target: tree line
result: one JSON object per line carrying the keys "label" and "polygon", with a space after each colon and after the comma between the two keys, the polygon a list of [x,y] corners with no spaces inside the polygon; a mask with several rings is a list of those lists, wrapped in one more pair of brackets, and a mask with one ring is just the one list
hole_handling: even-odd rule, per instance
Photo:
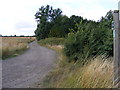
{"label": "tree line", "polygon": [[49,5],[48,4],[45,8],[43,5],[35,15],[35,18],[37,22],[37,30],[36,28],[35,33],[37,40],[39,40],[51,37],[61,37],[66,38],[64,52],[65,52],[67,56],[69,56],[71,60],[77,60],[81,58],[81,57],[86,58],[97,55],[105,54],[107,56],[112,56],[113,54],[113,35],[111,27],[111,25],[113,18],[112,11],[107,12],[106,16],[102,17],[101,18],[98,22],[95,21],[84,19],[80,16],[72,15],[70,18],[65,15],[62,14],[62,10],[58,8],[57,9],[53,9],[53,7]]}
{"label": "tree line", "polygon": [[37,22],[37,29],[35,30],[35,34],[37,38],[37,40],[44,39],[50,37],[66,37],[67,35],[70,31],[70,29],[72,29],[76,30],[75,25],[75,24],[80,22],[82,19],[84,22],[88,20],[86,19],[84,20],[81,16],[77,16],[73,15],[69,18],[65,15],[62,14],[62,10],[58,8],[59,9],[53,9],[53,7],[48,5],[46,7],[42,6],[43,7],[39,8],[39,11],[35,14],[35,18]]}
{"label": "tree line", "polygon": [[0,35],[0,37],[35,37],[35,35]]}

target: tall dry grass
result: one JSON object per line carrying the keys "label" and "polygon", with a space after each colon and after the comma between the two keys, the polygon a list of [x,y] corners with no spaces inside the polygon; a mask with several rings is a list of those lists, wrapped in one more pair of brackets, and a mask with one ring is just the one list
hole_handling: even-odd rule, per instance
{"label": "tall dry grass", "polygon": [[75,69],[71,71],[70,68],[73,67],[72,65],[68,68],[67,68],[66,72],[68,69],[68,73],[63,75],[60,80],[56,85],[57,88],[61,87],[64,88],[113,88],[113,62],[107,59],[104,60],[100,57],[95,58],[94,60],[92,60],[85,65],[81,67]]}
{"label": "tall dry grass", "polygon": [[2,47],[0,47],[0,49],[2,52],[2,59],[8,58],[9,57],[18,55],[21,51],[23,51],[28,48],[28,43],[36,39],[33,37],[0,37],[1,38],[2,38],[1,42],[0,43],[2,43]]}
{"label": "tall dry grass", "polygon": [[75,87],[79,87],[80,86],[84,88],[113,88],[113,63],[111,59],[112,59],[114,58],[103,59],[103,58],[99,56],[100,57],[98,57],[91,61],[86,65],[84,65],[81,69],[80,67],[79,72],[81,72],[81,76],[78,78],[82,78],[81,79],[81,80],[79,79],[78,82]]}
{"label": "tall dry grass", "polygon": [[[106,59],[101,56],[99,56],[93,59],[88,60],[88,61],[85,65],[81,66],[80,63],[80,62],[73,63],[75,62],[68,63],[67,60],[68,59],[64,54],[62,51],[63,46],[57,45],[52,46],[48,45],[44,45],[55,50],[58,52],[58,61],[56,67],[53,71],[49,73],[44,80],[44,84],[43,82],[42,87],[52,88],[113,88],[113,62],[112,57]],[[37,85],[39,86],[36,85],[36,87],[40,87],[42,86]]]}

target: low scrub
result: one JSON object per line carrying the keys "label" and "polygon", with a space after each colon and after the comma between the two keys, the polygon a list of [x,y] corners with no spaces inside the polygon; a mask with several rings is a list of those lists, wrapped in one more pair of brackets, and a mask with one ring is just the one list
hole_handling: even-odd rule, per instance
{"label": "low scrub", "polygon": [[1,58],[4,59],[8,58],[9,57],[17,56],[18,55],[28,48],[28,43],[29,43],[35,40],[35,38],[33,37],[2,37],[1,44],[2,42],[2,47],[0,49],[2,51],[1,54],[2,52]]}

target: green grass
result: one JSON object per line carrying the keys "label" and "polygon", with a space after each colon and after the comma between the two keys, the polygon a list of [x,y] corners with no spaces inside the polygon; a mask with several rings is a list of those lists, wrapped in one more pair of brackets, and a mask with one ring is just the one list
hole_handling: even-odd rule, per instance
{"label": "green grass", "polygon": [[[64,46],[62,45],[57,44],[57,46],[54,42],[54,44],[49,44],[49,40],[48,43],[45,38],[45,44],[40,42],[38,43],[41,44],[43,46],[53,49],[57,52],[58,56],[57,64],[55,68],[48,74],[41,85],[39,87],[39,84],[35,86],[37,87],[54,88],[112,88],[113,86],[113,64],[112,57],[110,58],[104,59],[100,56],[97,57],[93,59],[89,60],[86,60],[90,62],[88,62],[82,66],[81,66],[80,62],[68,62],[68,56],[67,58],[63,52],[63,50]],[[44,42],[44,40],[41,41]],[[57,38],[56,39],[57,41]]]}
{"label": "green grass", "polygon": [[39,43],[42,45],[63,45],[65,40],[64,38],[45,38],[47,39],[43,39],[38,42]]}

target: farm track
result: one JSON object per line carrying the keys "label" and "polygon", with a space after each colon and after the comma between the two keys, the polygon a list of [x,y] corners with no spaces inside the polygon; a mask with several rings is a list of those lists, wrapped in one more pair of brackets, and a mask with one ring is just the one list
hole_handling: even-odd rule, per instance
{"label": "farm track", "polygon": [[55,65],[56,57],[56,55],[55,51],[48,49],[44,47],[39,46],[35,41],[29,44],[29,46],[30,48],[23,54],[19,56],[13,58],[7,59],[2,61],[2,88],[30,88],[28,87],[34,88],[34,84],[38,82],[42,82],[43,78],[49,73],[47,72],[50,72]]}

